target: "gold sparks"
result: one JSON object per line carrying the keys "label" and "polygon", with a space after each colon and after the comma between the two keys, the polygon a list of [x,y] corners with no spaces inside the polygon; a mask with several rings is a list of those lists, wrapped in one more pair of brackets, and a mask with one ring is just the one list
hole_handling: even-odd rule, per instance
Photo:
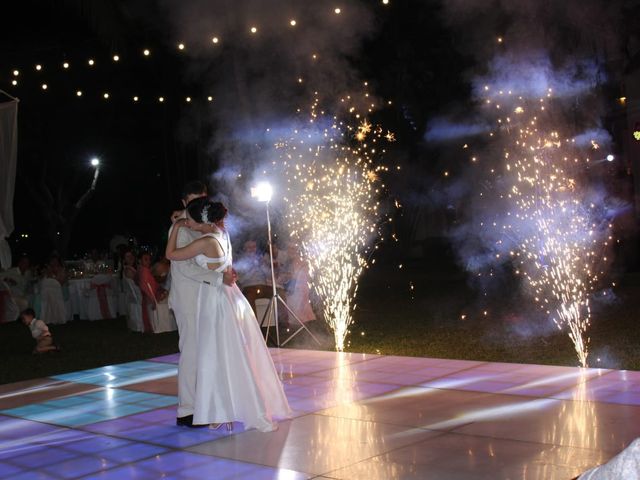
{"label": "gold sparks", "polygon": [[[367,266],[372,240],[381,238],[378,232],[381,217],[379,203],[380,191],[385,188],[381,183],[380,174],[389,170],[377,161],[385,150],[380,143],[385,141],[384,130],[376,128],[359,114],[350,97],[345,97],[345,118],[358,119],[356,125],[341,121],[339,115],[329,116],[319,106],[317,94],[312,103],[308,118],[303,123],[310,125],[309,130],[294,129],[289,139],[279,139],[275,144],[280,161],[274,162],[287,181],[286,210],[285,216],[291,236],[301,248],[303,256],[308,261],[311,286],[323,304],[324,319],[333,331],[337,351],[343,351],[354,309],[358,278]],[[319,126],[325,119],[327,126],[323,128]],[[362,142],[368,138],[371,145]]]}
{"label": "gold sparks", "polygon": [[[589,338],[586,333],[590,324],[589,297],[597,285],[602,271],[600,264],[607,261],[604,253],[611,227],[600,223],[586,187],[587,178],[584,167],[589,163],[589,158],[583,158],[574,141],[564,139],[560,131],[550,128],[546,118],[521,115],[519,119],[499,118],[498,124],[511,123],[509,130],[501,130],[514,137],[511,146],[505,149],[504,156],[505,161],[503,175],[512,182],[506,194],[515,208],[508,213],[509,222],[495,227],[503,229],[518,246],[511,251],[509,256],[517,267],[514,272],[523,275],[531,288],[534,299],[544,313],[551,315],[559,329],[567,329],[581,365],[587,366]],[[517,106],[514,113],[524,114],[525,108]],[[600,149],[593,139],[590,145],[592,149]],[[546,102],[549,111],[552,103]],[[545,98],[552,96],[550,90]]]}

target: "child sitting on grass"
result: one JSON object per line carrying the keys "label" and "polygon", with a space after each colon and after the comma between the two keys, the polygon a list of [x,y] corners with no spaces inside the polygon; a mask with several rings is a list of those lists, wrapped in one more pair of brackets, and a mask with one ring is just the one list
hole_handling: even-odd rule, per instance
{"label": "child sitting on grass", "polygon": [[21,312],[20,318],[24,325],[28,326],[34,339],[36,340],[36,346],[33,351],[34,354],[40,353],[44,353],[52,351],[57,351],[60,349],[54,344],[52,336],[47,325],[41,320],[35,318],[35,312],[32,308],[28,308]]}

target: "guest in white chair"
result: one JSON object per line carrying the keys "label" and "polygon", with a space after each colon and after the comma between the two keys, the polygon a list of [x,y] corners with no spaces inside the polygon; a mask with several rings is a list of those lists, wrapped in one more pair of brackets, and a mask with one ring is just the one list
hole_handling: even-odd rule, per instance
{"label": "guest in white chair", "polygon": [[18,317],[20,311],[14,299],[11,291],[8,285],[0,277],[0,323],[15,321]]}
{"label": "guest in white chair", "polygon": [[316,319],[315,315],[311,306],[310,298],[308,265],[301,257],[300,252],[295,244],[289,243],[287,250],[287,261],[284,266],[289,280],[286,284],[287,294],[287,304],[300,321],[305,322],[311,321]]}
{"label": "guest in white chair", "polygon": [[152,262],[150,253],[142,251],[139,255],[137,274],[137,283],[142,294],[142,308],[144,328],[145,333],[149,333],[153,332],[153,328],[151,320],[147,309],[156,310],[156,302],[167,302],[168,292],[161,288],[156,281],[151,271],[151,266]]}
{"label": "guest in white chair", "polygon": [[143,294],[149,298],[149,300],[160,302],[166,301],[168,294],[168,292],[159,285],[154,276],[151,269],[152,262],[150,253],[146,252],[142,252],[139,256],[139,259],[137,273],[137,282]]}
{"label": "guest in white chair", "polygon": [[137,277],[136,259],[132,249],[127,247],[123,252],[121,261],[122,267],[120,272],[121,274],[121,278],[128,278],[135,281]]}
{"label": "guest in white chair", "polygon": [[255,301],[259,298],[271,298],[272,294],[272,290],[267,283],[267,276],[271,274],[265,269],[262,259],[263,255],[258,250],[257,245],[257,241],[253,239],[249,239],[244,242],[242,250],[234,264],[238,277],[237,283],[256,315],[257,313]]}
{"label": "guest in white chair", "polygon": [[28,307],[28,295],[31,283],[33,277],[31,267],[29,256],[24,255],[19,258],[15,267],[10,269],[5,272],[0,273],[0,277],[5,281],[10,288],[12,297],[14,301],[20,310],[20,311]]}

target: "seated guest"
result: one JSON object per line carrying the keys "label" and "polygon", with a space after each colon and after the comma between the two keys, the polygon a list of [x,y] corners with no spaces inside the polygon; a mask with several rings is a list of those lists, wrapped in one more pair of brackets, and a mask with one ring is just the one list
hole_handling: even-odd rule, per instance
{"label": "seated guest", "polygon": [[18,317],[20,311],[9,287],[0,277],[0,323],[15,321]]}
{"label": "seated guest", "polygon": [[34,354],[39,353],[44,353],[52,351],[57,351],[58,347],[54,344],[52,336],[47,325],[41,320],[35,318],[35,310],[28,308],[21,312],[20,318],[24,325],[28,326],[31,332],[32,336],[36,341],[36,346],[33,351]]}
{"label": "seated guest", "polygon": [[267,272],[264,268],[262,260],[262,256],[258,251],[256,240],[250,239],[243,244],[242,250],[237,259],[234,260],[234,267],[238,275],[237,283],[256,314],[255,300],[258,298],[271,298],[272,294],[270,289],[267,284]]}
{"label": "seated guest", "polygon": [[[287,252],[280,250],[275,242],[272,245],[273,265],[276,282],[276,286],[278,290],[283,290],[286,283],[290,280],[290,276],[286,268],[287,262]],[[270,287],[272,285],[270,260],[268,250],[263,257],[263,268],[267,273],[267,283]]]}
{"label": "seated guest", "polygon": [[308,266],[306,262],[302,260],[299,250],[292,242],[287,249],[287,262],[284,267],[290,280],[286,283],[287,297],[287,304],[300,321],[307,322],[316,318],[311,306],[309,295],[309,277]]}
{"label": "seated guest", "polygon": [[121,257],[121,268],[120,270],[121,278],[128,278],[135,281],[137,277],[136,260],[135,256],[133,252],[129,247],[123,250]]}
{"label": "seated guest", "polygon": [[2,278],[10,288],[13,299],[20,309],[21,310],[27,308],[28,304],[27,298],[31,288],[31,284],[33,277],[29,257],[25,255],[19,258],[15,267],[10,269],[5,272],[0,273],[1,280]]}
{"label": "seated guest", "polygon": [[51,278],[55,278],[60,284],[60,285],[64,286],[67,280],[67,273],[61,259],[58,254],[54,253],[49,258],[44,270],[44,276]]}
{"label": "seated guest", "polygon": [[152,273],[155,279],[160,286],[166,290],[169,290],[169,278],[170,268],[171,262],[165,257],[163,257],[153,265],[152,269]]}
{"label": "seated guest", "polygon": [[155,310],[155,302],[161,302],[167,300],[168,292],[159,286],[151,271],[151,254],[143,251],[139,254],[137,274],[137,283],[143,295],[143,300],[146,299],[151,308]]}

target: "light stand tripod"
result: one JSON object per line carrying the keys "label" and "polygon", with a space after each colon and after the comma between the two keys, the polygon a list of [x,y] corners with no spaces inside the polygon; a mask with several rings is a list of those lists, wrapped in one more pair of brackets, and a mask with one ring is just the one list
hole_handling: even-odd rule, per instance
{"label": "light stand tripod", "polygon": [[[270,326],[272,319],[275,326],[276,336],[276,346],[279,347],[283,346],[295,337],[299,333],[304,329],[320,346],[320,342],[299,318],[291,309],[277,292],[275,273],[273,259],[272,236],[269,209],[269,200],[266,200],[266,207],[269,253],[270,265],[271,271],[272,291],[272,295],[267,308],[261,320],[260,325],[264,326],[266,320],[267,322],[266,326],[265,343],[268,339]],[[301,326],[284,341],[280,344],[280,338],[278,316],[278,301],[298,323]]]}

